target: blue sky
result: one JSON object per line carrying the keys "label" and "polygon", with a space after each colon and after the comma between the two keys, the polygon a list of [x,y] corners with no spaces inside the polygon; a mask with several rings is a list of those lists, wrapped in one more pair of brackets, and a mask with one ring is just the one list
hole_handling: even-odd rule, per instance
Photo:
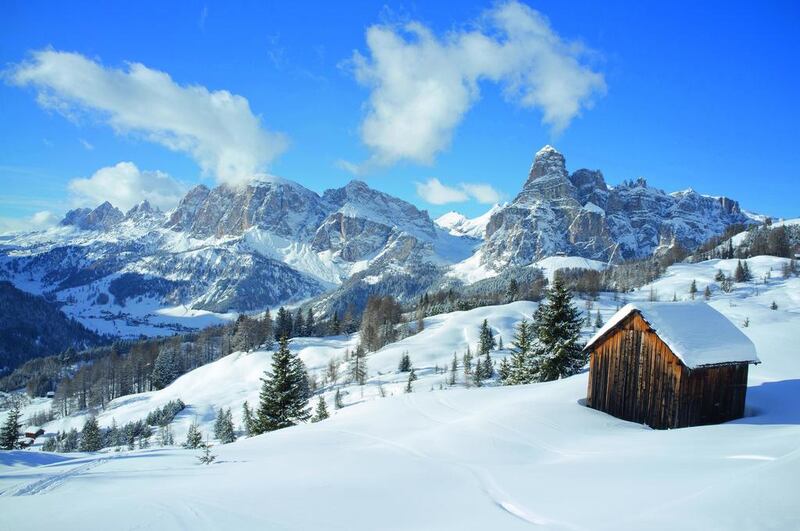
{"label": "blue sky", "polygon": [[[11,1],[0,6],[0,60],[4,73],[0,91],[0,215],[6,227],[52,222],[68,208],[106,197],[125,204],[147,196],[167,206],[188,184],[233,182],[255,169],[295,180],[316,191],[343,185],[355,176],[438,215],[450,210],[480,215],[496,197],[511,199],[523,184],[534,153],[549,142],[566,155],[568,168],[602,169],[610,185],[639,176],[668,191],[693,187],[699,192],[734,197],[747,209],[783,217],[800,216],[799,150],[800,8],[796,2],[734,3],[529,2],[525,5],[504,3],[296,2],[65,3]],[[231,102],[219,105],[220,91],[230,93]],[[434,179],[443,186],[419,188]],[[132,74],[134,62],[144,69]]]}

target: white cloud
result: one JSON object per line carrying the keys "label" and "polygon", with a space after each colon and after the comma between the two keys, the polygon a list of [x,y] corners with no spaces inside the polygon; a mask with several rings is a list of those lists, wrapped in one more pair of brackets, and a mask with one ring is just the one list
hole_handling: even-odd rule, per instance
{"label": "white cloud", "polygon": [[31,59],[11,68],[6,74],[12,83],[22,86],[32,85],[38,90],[37,101],[44,107],[55,110],[70,118],[89,112],[96,113],[120,134],[133,133],[171,149],[190,155],[206,173],[214,175],[220,181],[234,184],[248,180],[261,171],[288,146],[284,134],[264,130],[260,118],[252,113],[247,99],[224,90],[211,91],[200,85],[178,85],[168,74],[137,63],[128,63],[125,69],[108,68],[80,54],[48,50],[32,52]]}
{"label": "white cloud", "polygon": [[0,217],[0,233],[25,232],[45,229],[56,224],[58,220],[57,216],[50,211],[38,211],[29,217],[18,218]]}
{"label": "white cloud", "polygon": [[465,192],[480,203],[487,204],[495,204],[500,202],[501,196],[499,192],[494,189],[491,185],[485,184],[468,184],[466,183],[461,185]]}
{"label": "white cloud", "polygon": [[81,138],[79,140],[81,144],[85,149],[90,151],[94,149],[94,145],[89,142],[86,140]]}
{"label": "white cloud", "polygon": [[511,1],[497,5],[483,14],[475,29],[452,31],[440,37],[417,21],[398,26],[383,24],[369,27],[366,35],[369,57],[355,51],[352,62],[356,79],[371,90],[367,113],[361,125],[361,140],[373,151],[373,159],[379,164],[392,164],[402,159],[426,164],[432,163],[436,154],[449,145],[453,132],[479,96],[479,81],[487,80],[500,84],[506,97],[522,107],[542,111],[542,121],[556,133],[561,132],[583,109],[592,106],[592,97],[605,92],[604,76],[581,63],[587,51],[581,45],[563,40],[552,28],[543,15],[519,2]]}
{"label": "white cloud", "polygon": [[69,184],[69,189],[73,196],[74,205],[93,207],[104,201],[108,201],[125,212],[145,199],[155,206],[167,210],[175,206],[187,191],[187,186],[161,171],[141,171],[133,162],[121,162],[116,165],[102,168],[95,172],[91,177],[74,179]]}
{"label": "white cloud", "polygon": [[436,205],[463,202],[473,199],[480,203],[489,204],[494,204],[500,201],[501,195],[491,185],[485,184],[479,184],[461,183],[456,187],[452,187],[444,184],[434,177],[423,183],[417,181],[416,186],[417,194],[428,203]]}

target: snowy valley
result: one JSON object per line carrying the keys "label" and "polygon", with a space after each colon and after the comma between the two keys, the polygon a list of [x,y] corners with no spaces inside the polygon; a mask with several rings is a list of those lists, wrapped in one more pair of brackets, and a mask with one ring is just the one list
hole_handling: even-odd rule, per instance
{"label": "snowy valley", "polygon": [[[733,275],[739,261],[731,259],[674,264],[656,281],[627,294],[600,293],[589,309],[580,298],[575,303],[593,319],[583,330],[584,339],[594,332],[597,311],[606,322],[624,302],[688,300],[693,280],[701,293],[710,287],[709,304],[736,325],[755,345],[762,363],[750,369],[745,418],[723,424],[673,430],[655,430],[584,407],[588,375],[584,372],[558,381],[517,386],[470,386],[460,367],[453,383],[449,369],[454,356],[476,348],[481,324],[485,319],[504,347],[490,352],[496,362],[509,355],[516,325],[534,313],[538,303],[523,301],[424,318],[424,330],[366,355],[368,377],[362,386],[342,378],[319,389],[331,418],[262,435],[212,447],[217,460],[209,466],[197,464],[198,451],[172,446],[82,454],[51,454],[34,451],[3,452],[0,473],[0,512],[8,527],[47,527],[55,512],[62,526],[105,530],[111,521],[123,528],[200,529],[267,527],[286,529],[522,529],[536,526],[548,529],[782,529],[794,527],[800,516],[795,500],[800,474],[800,356],[800,277],[781,275],[789,259],[758,256],[746,260],[753,279],[721,291],[716,274]],[[187,373],[162,390],[118,398],[97,414],[102,427],[134,421],[177,398],[187,404],[172,423],[176,440],[181,443],[193,421],[209,436],[218,408],[231,408],[237,429],[242,428],[242,403],[257,404],[261,373],[270,367],[271,351],[237,352]],[[358,335],[293,339],[291,345],[313,375],[322,378],[331,360],[346,371],[345,351],[354,350]],[[87,413],[77,413],[42,426],[48,433],[84,425]],[[398,361],[407,352],[418,378],[407,393],[408,373],[398,371]],[[33,399],[25,408],[25,415],[49,406],[49,399]],[[333,407],[338,389],[342,408]]]}

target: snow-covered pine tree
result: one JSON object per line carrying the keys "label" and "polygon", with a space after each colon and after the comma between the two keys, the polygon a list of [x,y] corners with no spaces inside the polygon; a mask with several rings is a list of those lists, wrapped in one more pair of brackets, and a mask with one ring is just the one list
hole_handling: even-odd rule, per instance
{"label": "snow-covered pine tree", "polygon": [[484,319],[479,332],[479,349],[478,356],[484,356],[496,347],[496,342],[492,331],[488,324],[488,320]]}
{"label": "snow-covered pine tree", "polygon": [[494,364],[492,359],[490,353],[487,352],[482,362],[483,375],[484,379],[489,379],[493,377],[495,372],[494,369]]}
{"label": "snow-covered pine tree", "polygon": [[472,367],[472,362],[473,358],[470,347],[468,345],[462,360],[463,365],[464,369],[465,379],[467,379],[471,376],[473,368]]}
{"label": "snow-covered pine tree", "polygon": [[595,328],[599,329],[603,327],[604,323],[601,316],[599,309],[598,308],[596,315],[595,324]]}
{"label": "snow-covered pine tree", "polygon": [[712,294],[709,286],[707,284],[704,290],[704,298],[706,301],[710,300]]}
{"label": "snow-covered pine tree", "polygon": [[338,312],[334,312],[334,313],[330,321],[330,333],[333,335],[340,335],[341,331],[341,323],[339,317]]}
{"label": "snow-covered pine tree", "polygon": [[367,376],[366,357],[366,352],[363,346],[359,343],[350,358],[349,363],[350,363],[349,370],[351,381],[360,385],[364,385]]}
{"label": "snow-covered pine tree", "polygon": [[498,371],[498,375],[501,382],[505,384],[509,378],[510,372],[510,366],[507,356],[501,359]]}
{"label": "snow-covered pine tree", "polygon": [[273,348],[274,344],[274,338],[275,334],[274,327],[274,323],[269,309],[267,309],[260,323],[261,329],[260,337],[264,348],[268,350]]}
{"label": "snow-covered pine tree", "polygon": [[725,281],[725,275],[720,268],[718,270],[715,276],[715,281],[720,282],[722,282],[724,279]]}
{"label": "snow-covered pine tree", "polygon": [[538,377],[539,381],[549,381],[576,374],[588,361],[582,350],[584,346],[580,343],[581,321],[580,313],[572,303],[571,292],[557,276],[552,287],[547,294],[547,300],[538,307],[534,315],[533,334],[537,340],[536,351],[536,358]]}
{"label": "snow-covered pine tree", "polygon": [[409,393],[413,392],[413,382],[418,379],[417,378],[414,368],[411,368],[407,381],[407,384],[405,388],[405,393]]}
{"label": "snow-covered pine tree", "polygon": [[255,430],[254,425],[255,421],[252,410],[250,408],[249,404],[246,400],[243,404],[242,412],[243,414],[243,428],[246,436],[250,436],[255,434]]}
{"label": "snow-covered pine tree", "polygon": [[523,319],[517,326],[512,346],[512,352],[511,361],[507,362],[506,377],[501,376],[502,383],[506,385],[514,385],[530,383],[535,381],[536,377],[534,365],[532,357],[533,337],[533,331],[531,325],[527,320]]}
{"label": "snow-covered pine tree", "polygon": [[199,448],[202,443],[202,434],[199,429],[199,425],[195,419],[190,426],[188,430],[184,447],[188,449],[195,449]]}
{"label": "snow-covered pine tree", "polygon": [[337,388],[334,397],[334,405],[336,410],[340,409],[345,406],[344,405],[342,400],[341,393],[339,388]]}
{"label": "snow-covered pine tree", "polygon": [[227,444],[235,441],[236,437],[233,423],[231,410],[220,408],[215,421],[214,430],[214,437],[223,444]]}
{"label": "snow-covered pine tree", "polygon": [[93,414],[86,421],[81,432],[80,451],[85,452],[91,452],[100,450],[103,446],[103,438],[96,418]]}
{"label": "snow-covered pine tree", "polygon": [[212,446],[208,441],[203,442],[201,441],[196,448],[201,448],[201,453],[198,459],[201,464],[209,465],[216,459],[216,455],[211,454],[211,450]]}
{"label": "snow-covered pine tree", "polygon": [[411,370],[412,366],[410,358],[408,352],[404,352],[401,356],[401,359],[398,366],[398,372],[407,372]]}
{"label": "snow-covered pine tree", "polygon": [[165,345],[159,352],[154,362],[151,378],[152,384],[155,389],[162,389],[174,381],[181,373],[180,358],[171,346]]}
{"label": "snow-covered pine tree", "polygon": [[22,428],[20,420],[21,415],[19,405],[16,401],[14,401],[6,417],[5,421],[0,429],[0,449],[7,450],[12,450],[20,448],[19,436]]}
{"label": "snow-covered pine tree", "polygon": [[690,296],[692,300],[694,300],[699,290],[698,291],[696,280],[693,279],[690,286],[689,291]]}
{"label": "snow-covered pine tree", "polygon": [[162,446],[170,446],[174,445],[174,435],[170,426],[168,425],[164,425],[159,428],[159,444]]}
{"label": "snow-covered pine tree", "polygon": [[257,414],[257,432],[262,433],[292,426],[300,422],[307,421],[310,415],[307,407],[309,396],[308,382],[304,365],[297,355],[292,353],[289,348],[287,336],[282,336],[279,341],[279,349],[273,355],[271,372],[265,372],[265,378],[262,378],[262,386],[260,394],[260,402]]}
{"label": "snow-covered pine tree", "polygon": [[312,422],[318,422],[325,419],[329,418],[329,415],[324,398],[320,395],[318,398],[318,400],[314,415],[311,419]]}
{"label": "snow-covered pine tree", "polygon": [[481,387],[485,378],[484,371],[484,367],[481,359],[479,358],[476,363],[473,371],[472,372],[472,383],[477,387]]}
{"label": "snow-covered pine tree", "polygon": [[457,353],[454,352],[453,357],[450,368],[450,375],[448,379],[448,385],[455,385],[456,381],[456,377],[458,368],[458,362]]}

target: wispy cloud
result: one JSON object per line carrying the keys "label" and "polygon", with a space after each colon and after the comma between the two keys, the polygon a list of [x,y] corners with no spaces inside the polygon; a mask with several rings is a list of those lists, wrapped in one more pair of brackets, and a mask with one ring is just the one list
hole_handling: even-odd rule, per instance
{"label": "wispy cloud", "polygon": [[439,36],[418,21],[397,25],[386,23],[369,27],[366,34],[368,54],[355,53],[350,63],[357,80],[371,90],[366,115],[361,125],[361,139],[373,152],[373,160],[385,165],[405,160],[426,164],[432,163],[436,155],[450,144],[453,132],[480,96],[479,83],[486,80],[500,84],[507,98],[521,107],[542,111],[542,121],[556,134],[564,130],[583,109],[591,107],[594,97],[605,92],[604,76],[582,63],[588,51],[578,43],[565,40],[556,33],[543,15],[516,0],[498,4],[483,14],[470,30],[455,30]]}
{"label": "wispy cloud", "polygon": [[120,134],[135,134],[175,151],[186,153],[196,161],[205,173],[213,175],[220,181],[234,184],[248,180],[266,168],[270,162],[288,147],[285,134],[268,131],[262,125],[260,118],[252,113],[247,99],[224,90],[211,91],[200,85],[179,85],[167,73],[151,69],[139,63],[129,63],[125,69],[108,68],[80,54],[50,50],[32,52],[30,60],[14,66],[6,72],[7,78],[16,85],[36,87],[38,104],[71,117],[84,113],[93,113]]}
{"label": "wispy cloud", "polygon": [[501,194],[490,185],[482,183],[477,184],[471,183],[461,183],[455,187],[446,185],[442,183],[436,178],[431,178],[424,182],[416,182],[416,188],[417,194],[425,201],[431,204],[438,205],[453,203],[465,202],[472,199],[484,204],[494,204],[499,202],[501,198]]}
{"label": "wispy cloud", "polygon": [[143,171],[131,162],[121,162],[115,165],[99,169],[91,177],[74,179],[68,184],[74,205],[93,207],[104,201],[108,201],[124,211],[129,209],[144,200],[148,200],[151,204],[165,210],[175,206],[188,189],[187,185],[160,171]]}

